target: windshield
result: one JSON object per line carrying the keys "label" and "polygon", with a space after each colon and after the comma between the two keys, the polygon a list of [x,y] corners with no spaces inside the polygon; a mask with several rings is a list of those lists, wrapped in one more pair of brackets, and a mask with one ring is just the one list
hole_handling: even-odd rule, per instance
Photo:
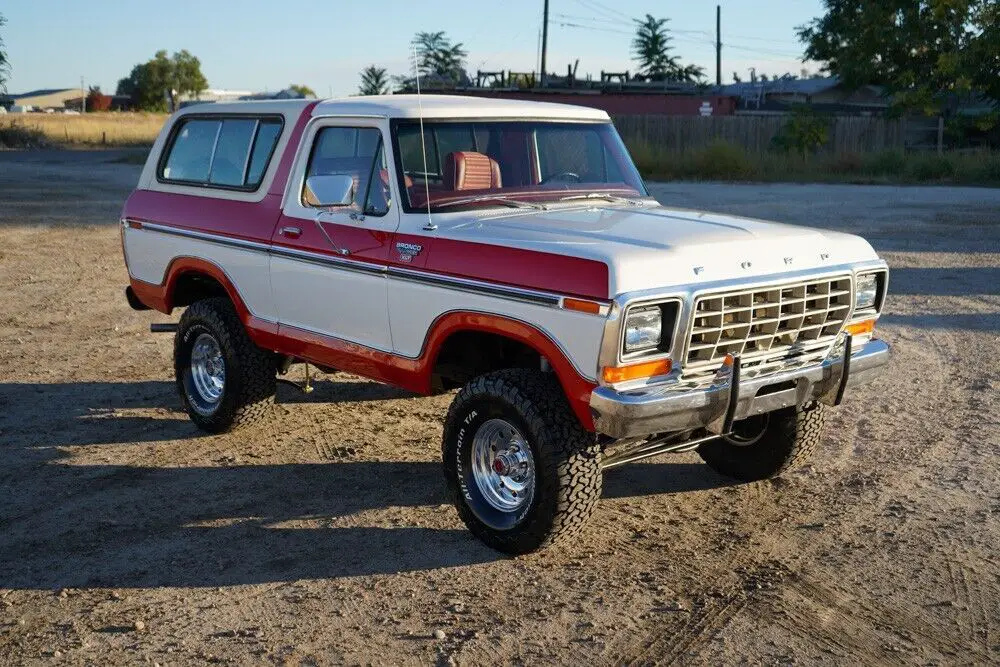
{"label": "windshield", "polygon": [[[611,123],[597,123],[542,121],[424,121],[424,139],[421,143],[419,121],[395,121],[393,138],[405,211],[412,212],[426,209],[429,200],[431,209],[459,210],[470,207],[502,206],[505,200],[519,204],[541,205],[570,199],[581,199],[591,193],[607,194],[627,199],[647,196],[647,192],[620,138]],[[426,146],[426,168],[423,152]]]}

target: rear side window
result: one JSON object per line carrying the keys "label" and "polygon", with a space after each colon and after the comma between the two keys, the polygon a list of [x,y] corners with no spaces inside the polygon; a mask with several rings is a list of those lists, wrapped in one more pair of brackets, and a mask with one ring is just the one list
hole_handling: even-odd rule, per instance
{"label": "rear side window", "polygon": [[262,118],[245,117],[231,118],[219,117],[195,117],[184,120],[174,131],[168,148],[160,163],[158,176],[162,181],[248,191],[258,190],[282,129],[282,119],[270,117]]}

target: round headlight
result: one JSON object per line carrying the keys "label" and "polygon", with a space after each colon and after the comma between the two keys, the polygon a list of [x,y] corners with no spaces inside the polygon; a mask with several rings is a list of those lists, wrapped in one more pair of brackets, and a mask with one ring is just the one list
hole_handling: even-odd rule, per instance
{"label": "round headlight", "polygon": [[626,318],[624,347],[625,353],[629,353],[658,348],[662,339],[662,313],[660,307],[649,307],[630,310]]}
{"label": "round headlight", "polygon": [[858,276],[855,288],[855,309],[873,308],[876,304],[878,289],[878,282],[876,274],[864,274]]}

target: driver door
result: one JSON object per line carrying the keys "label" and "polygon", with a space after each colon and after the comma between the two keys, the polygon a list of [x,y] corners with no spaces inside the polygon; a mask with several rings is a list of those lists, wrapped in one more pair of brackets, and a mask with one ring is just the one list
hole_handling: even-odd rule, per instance
{"label": "driver door", "polygon": [[[301,337],[301,332],[323,335],[385,351],[392,350],[387,307],[388,289],[386,272],[391,239],[399,223],[398,207],[394,206],[388,175],[384,133],[377,120],[347,119],[327,119],[310,125],[290,179],[282,214],[273,236],[270,270],[272,288],[278,316],[280,336]],[[314,181],[314,189],[308,186],[311,177],[328,177],[325,183],[347,183],[347,195],[342,202],[324,202],[321,183]]]}

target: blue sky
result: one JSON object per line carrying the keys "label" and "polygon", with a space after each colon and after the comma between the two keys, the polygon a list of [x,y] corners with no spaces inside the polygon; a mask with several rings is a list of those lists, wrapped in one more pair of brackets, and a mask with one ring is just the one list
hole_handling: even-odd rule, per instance
{"label": "blue sky", "polygon": [[[296,82],[311,86],[320,96],[353,94],[358,84],[358,70],[373,62],[398,75],[409,71],[410,39],[417,30],[445,30],[453,40],[463,42],[469,51],[468,70],[509,68],[526,72],[536,68],[543,0],[508,0],[478,3],[465,0],[313,0],[129,0],[19,0],[0,6],[9,23],[1,32],[13,70],[7,89],[15,93],[38,88],[79,86],[80,77],[110,93],[134,64],[150,59],[155,51],[187,49],[200,58],[211,88],[275,90]],[[579,73],[632,69],[628,18],[648,13],[671,18],[675,50],[683,61],[700,64],[714,78],[715,2],[659,0],[550,0],[549,71],[565,72],[568,63],[580,58]],[[821,0],[723,0],[724,81],[730,81],[734,70],[747,80],[750,66],[767,73],[799,72],[803,67],[794,28],[821,13]]]}

